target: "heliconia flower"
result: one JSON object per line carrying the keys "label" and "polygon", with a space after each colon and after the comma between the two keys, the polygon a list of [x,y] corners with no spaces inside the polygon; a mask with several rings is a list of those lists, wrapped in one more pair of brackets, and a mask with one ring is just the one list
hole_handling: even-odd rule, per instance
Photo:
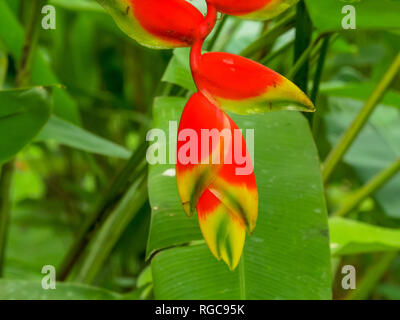
{"label": "heliconia flower", "polygon": [[251,60],[234,54],[218,52],[204,53],[198,60],[193,74],[196,85],[200,91],[223,110],[230,111],[241,114],[258,113],[274,110],[287,110],[314,111],[314,105],[310,100],[294,83],[272,70],[258,63]]}
{"label": "heliconia flower", "polygon": [[[185,212],[190,215],[196,209],[202,234],[210,250],[217,259],[221,259],[226,262],[230,269],[235,269],[240,259],[244,244],[246,229],[250,234],[255,228],[258,212],[258,196],[256,182],[252,162],[244,139],[240,130],[230,117],[214,105],[201,93],[195,93],[188,102],[183,111],[178,131],[176,175],[178,190]],[[214,130],[212,135],[204,134],[204,130]],[[193,145],[194,140],[199,141]],[[205,159],[207,163],[202,163]]]}
{"label": "heliconia flower", "polygon": [[117,24],[126,34],[145,46],[153,48],[169,48],[184,47],[192,45],[195,39],[198,27],[204,19],[203,15],[191,4],[184,0],[98,0],[102,5],[111,15]]}
{"label": "heliconia flower", "polygon": [[238,16],[242,18],[258,20],[264,20],[273,18],[286,10],[291,6],[300,0],[208,0],[209,3],[215,5],[218,11],[231,15]]}
{"label": "heliconia flower", "polygon": [[[212,104],[209,100],[200,93],[195,93],[188,101],[183,111],[180,121],[178,130],[177,155],[176,176],[179,195],[184,209],[187,215],[192,215],[195,209],[197,202],[204,191],[215,178],[223,163],[223,158],[227,151],[230,145],[230,122],[225,113]],[[204,134],[210,130],[228,134],[217,136],[217,140],[213,144],[210,138]]]}

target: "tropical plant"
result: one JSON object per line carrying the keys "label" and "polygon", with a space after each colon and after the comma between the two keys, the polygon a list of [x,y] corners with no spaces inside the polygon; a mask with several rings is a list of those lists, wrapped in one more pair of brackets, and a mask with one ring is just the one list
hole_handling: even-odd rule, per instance
{"label": "tropical plant", "polygon": [[[308,299],[397,299],[400,291],[399,247],[400,207],[398,192],[400,185],[399,77],[400,58],[398,13],[400,4],[390,0],[365,0],[350,3],[334,0],[277,1],[183,0],[41,0],[0,0],[0,277],[0,298],[5,299]],[[251,140],[250,129],[254,129],[254,152],[251,173],[234,180],[237,163],[189,166],[185,163],[147,163],[146,155],[163,145],[166,159],[175,159],[186,141],[177,139],[184,129],[200,130],[206,128],[242,130],[240,149],[244,155]],[[56,266],[57,290],[43,291],[41,284],[43,265]],[[41,29],[42,7],[48,3],[56,8],[56,30]],[[346,264],[357,267],[357,289],[342,289],[342,269]],[[356,29],[343,30],[343,7],[350,4],[356,12]],[[167,133],[165,140],[154,140],[148,145],[145,137],[152,127]],[[221,140],[217,148],[235,148]],[[199,219],[187,218],[185,213],[197,214]],[[213,159],[215,149],[204,156]],[[245,229],[253,234],[245,239]],[[179,129],[170,125],[180,121]]]}

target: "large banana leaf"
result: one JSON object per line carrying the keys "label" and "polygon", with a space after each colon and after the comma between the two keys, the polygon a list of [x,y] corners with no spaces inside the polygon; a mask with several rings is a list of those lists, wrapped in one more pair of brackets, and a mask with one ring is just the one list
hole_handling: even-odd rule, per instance
{"label": "large banana leaf", "polygon": [[[331,298],[330,277],[330,262],[327,217],[320,172],[320,166],[316,150],[306,121],[300,113],[284,111],[252,116],[232,116],[241,129],[255,129],[255,169],[260,199],[260,209],[259,218],[254,234],[247,237],[244,253],[237,269],[232,273],[223,262],[216,260],[209,251],[202,239],[196,218],[187,218],[179,201],[175,178],[174,165],[159,164],[150,166],[149,179],[149,193],[152,210],[152,218],[147,253],[152,259],[152,267],[155,297],[159,299],[327,299]],[[169,121],[178,120],[187,99],[172,97],[157,98],[154,109],[155,127],[168,131]],[[169,152],[175,153],[174,147],[169,146]],[[175,146],[175,137],[170,141]],[[154,142],[162,145],[163,141]]]}

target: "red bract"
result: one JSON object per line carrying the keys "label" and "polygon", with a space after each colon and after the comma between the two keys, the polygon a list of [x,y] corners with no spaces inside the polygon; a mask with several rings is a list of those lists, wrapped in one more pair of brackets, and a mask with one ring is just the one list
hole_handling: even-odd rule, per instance
{"label": "red bract", "polygon": [[254,230],[258,213],[258,195],[252,162],[244,139],[240,130],[230,117],[214,105],[200,93],[195,93],[189,100],[183,111],[178,132],[176,176],[179,194],[186,213],[190,215],[197,208],[199,223],[205,240],[211,251],[217,259],[223,259],[232,270],[237,266],[243,249],[246,229],[250,232]]}
{"label": "red bract", "polygon": [[218,11],[228,14],[233,15],[244,15],[260,9],[269,3],[275,0],[209,0],[209,3],[214,4]]}
{"label": "red bract", "polygon": [[[252,233],[256,224],[258,213],[258,194],[255,176],[252,162],[248,148],[240,130],[231,118],[227,116],[229,118],[232,141],[227,151],[227,155],[224,162],[215,179],[210,185],[209,189],[242,223],[246,228],[249,233]],[[228,156],[231,161],[228,162]]]}
{"label": "red bract", "polygon": [[[181,117],[178,131],[176,172],[178,189],[182,204],[187,214],[191,215],[195,209],[198,199],[209,184],[213,181],[223,162],[223,158],[230,143],[230,141],[221,137],[213,144],[210,138],[204,136],[204,130],[216,130],[220,132],[225,129],[230,129],[230,122],[224,112],[219,109],[200,93],[195,93],[189,100],[185,107]],[[206,146],[206,142],[210,148],[201,150],[201,146]],[[220,157],[219,162],[216,158]]]}
{"label": "red bract", "polygon": [[206,53],[201,56],[193,73],[196,84],[199,90],[223,109],[232,111],[243,114],[289,108],[304,111],[313,111],[314,107],[312,103],[304,93],[296,86],[291,82],[276,72],[260,64],[248,59],[233,54],[217,52],[215,53]]}
{"label": "red bract", "polygon": [[192,5],[184,0],[129,0],[132,6],[132,12],[144,29],[155,36],[165,41],[174,43],[178,46],[185,46],[193,44],[195,38],[195,34],[198,27],[204,19],[203,15]]}
{"label": "red bract", "polygon": [[209,3],[214,5],[220,12],[245,18],[261,20],[270,19],[278,15],[283,12],[299,0],[208,0]]}
{"label": "red bract", "polygon": [[192,5],[184,0],[98,0],[110,13],[120,28],[133,38],[143,45],[154,48],[170,48],[191,46],[197,37],[198,29],[204,20],[203,15]]}

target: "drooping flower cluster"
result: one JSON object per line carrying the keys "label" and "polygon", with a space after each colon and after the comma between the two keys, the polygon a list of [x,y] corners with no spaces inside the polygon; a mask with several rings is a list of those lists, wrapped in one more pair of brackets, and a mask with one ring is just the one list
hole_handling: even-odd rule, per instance
{"label": "drooping flower cluster", "polygon": [[[269,19],[281,13],[298,0],[207,0],[207,14],[205,18],[195,7],[185,0],[99,0],[112,15],[119,26],[129,35],[143,45],[154,48],[162,48],[191,47],[190,64],[194,81],[198,90],[188,101],[182,114],[178,131],[176,177],[179,195],[184,209],[189,216],[197,212],[201,231],[210,250],[216,258],[224,260],[232,271],[238,264],[244,247],[246,231],[252,233],[256,224],[258,213],[258,192],[253,167],[245,174],[237,174],[243,166],[251,162],[246,143],[237,126],[225,111],[244,114],[283,109],[314,111],[314,106],[305,94],[291,82],[277,73],[260,64],[237,55],[219,52],[201,53],[204,41],[214,27],[217,19],[217,12],[255,19]],[[188,152],[187,143],[190,137],[185,135],[186,129],[197,134],[198,145],[195,155],[191,154],[192,162],[181,156]],[[203,135],[201,131],[206,130],[229,133],[216,135],[216,141],[210,144],[208,140],[213,137]],[[245,156],[244,164],[232,155],[237,153]]]}

